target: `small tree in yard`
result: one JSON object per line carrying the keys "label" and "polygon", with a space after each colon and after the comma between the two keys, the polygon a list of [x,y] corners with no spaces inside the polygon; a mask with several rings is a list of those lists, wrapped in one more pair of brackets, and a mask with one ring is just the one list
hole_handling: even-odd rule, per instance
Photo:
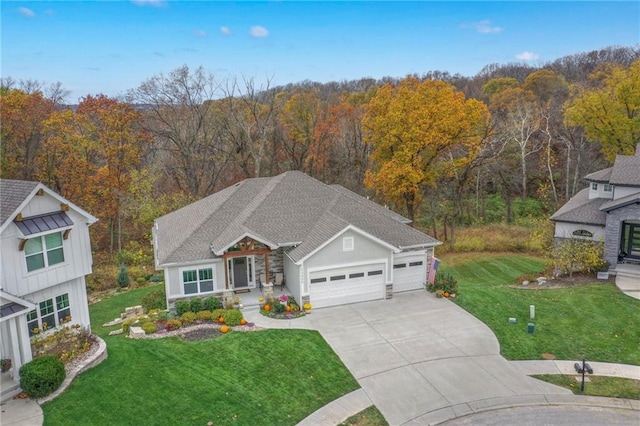
{"label": "small tree in yard", "polygon": [[602,258],[604,246],[602,242],[597,242],[574,239],[569,239],[556,244],[551,253],[551,260],[554,270],[562,274],[568,274],[571,279],[574,272],[587,273],[591,273],[601,270],[606,266],[606,262]]}
{"label": "small tree in yard", "polygon": [[129,277],[127,268],[125,264],[121,264],[121,266],[119,272],[117,276],[117,282],[119,287],[122,288],[128,287],[130,284],[130,279]]}

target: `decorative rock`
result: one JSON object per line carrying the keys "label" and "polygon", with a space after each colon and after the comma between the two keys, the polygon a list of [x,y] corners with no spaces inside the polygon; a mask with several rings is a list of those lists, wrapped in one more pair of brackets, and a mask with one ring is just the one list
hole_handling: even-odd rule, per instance
{"label": "decorative rock", "polygon": [[112,321],[104,324],[103,323],[103,327],[108,327],[121,324],[125,321],[121,318],[117,318]]}
{"label": "decorative rock", "polygon": [[545,280],[538,280],[538,286],[541,286],[547,283]]}
{"label": "decorative rock", "polygon": [[121,319],[125,319],[134,316],[139,316],[143,315],[144,311],[142,306],[140,305],[136,305],[138,306],[129,307],[125,308],[125,312],[121,315]]}
{"label": "decorative rock", "polygon": [[530,282],[528,280],[524,280],[522,283],[523,286],[525,286],[529,285]]}
{"label": "decorative rock", "polygon": [[134,326],[135,327],[130,327],[130,331],[129,336],[131,338],[137,339],[142,338],[146,335],[145,334],[144,330],[140,327]]}
{"label": "decorative rock", "polygon": [[539,277],[538,276],[537,280],[539,283],[542,282],[546,282],[547,280],[547,278],[545,277],[541,277],[543,276]]}
{"label": "decorative rock", "polygon": [[123,332],[124,332],[122,328],[114,330],[109,333],[109,336],[123,334]]}

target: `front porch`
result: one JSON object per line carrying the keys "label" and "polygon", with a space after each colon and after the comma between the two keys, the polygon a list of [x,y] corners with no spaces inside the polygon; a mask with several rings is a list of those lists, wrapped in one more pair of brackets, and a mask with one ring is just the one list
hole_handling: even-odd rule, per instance
{"label": "front porch", "polygon": [[[260,304],[259,298],[265,297],[265,290],[264,286],[262,289],[255,287],[257,288],[252,288],[238,292],[234,291],[233,294],[234,297],[239,297],[244,308],[257,308]],[[293,297],[291,292],[285,286],[279,287],[273,289],[273,294],[274,298],[278,298],[283,293],[290,297]]]}
{"label": "front porch", "polygon": [[632,263],[620,263],[615,265],[615,269],[609,271],[616,275],[616,286],[626,294],[637,299],[640,299],[640,264]]}

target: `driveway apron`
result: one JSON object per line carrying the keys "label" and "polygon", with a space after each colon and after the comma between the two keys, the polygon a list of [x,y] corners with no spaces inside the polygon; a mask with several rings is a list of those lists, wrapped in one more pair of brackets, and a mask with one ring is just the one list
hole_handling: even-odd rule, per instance
{"label": "driveway apron", "polygon": [[399,425],[411,422],[419,423],[420,417],[430,412],[448,407],[455,411],[467,411],[465,404],[495,398],[547,394],[572,394],[568,390],[533,379],[524,374],[499,355],[499,344],[493,332],[476,318],[447,299],[440,299],[423,291],[395,294],[392,299],[315,310],[308,318],[346,365],[369,397],[391,425]]}

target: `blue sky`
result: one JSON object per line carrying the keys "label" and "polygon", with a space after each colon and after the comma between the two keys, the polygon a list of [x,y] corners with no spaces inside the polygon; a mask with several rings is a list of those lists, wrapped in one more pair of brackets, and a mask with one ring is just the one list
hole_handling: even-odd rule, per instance
{"label": "blue sky", "polygon": [[308,80],[324,82],[383,76],[402,77],[408,74],[438,70],[472,76],[491,63],[525,62],[538,65],[565,55],[593,50],[612,45],[635,46],[640,42],[640,2],[607,1],[603,2],[507,1],[391,2],[319,2],[287,1],[254,2],[137,0],[133,1],[25,1],[1,0],[1,76],[17,79],[34,79],[51,83],[59,81],[72,92],[70,103],[89,94],[120,95],[158,73],[166,73],[184,64],[212,71],[218,80],[236,77],[254,78],[258,86],[270,79],[276,85]]}

